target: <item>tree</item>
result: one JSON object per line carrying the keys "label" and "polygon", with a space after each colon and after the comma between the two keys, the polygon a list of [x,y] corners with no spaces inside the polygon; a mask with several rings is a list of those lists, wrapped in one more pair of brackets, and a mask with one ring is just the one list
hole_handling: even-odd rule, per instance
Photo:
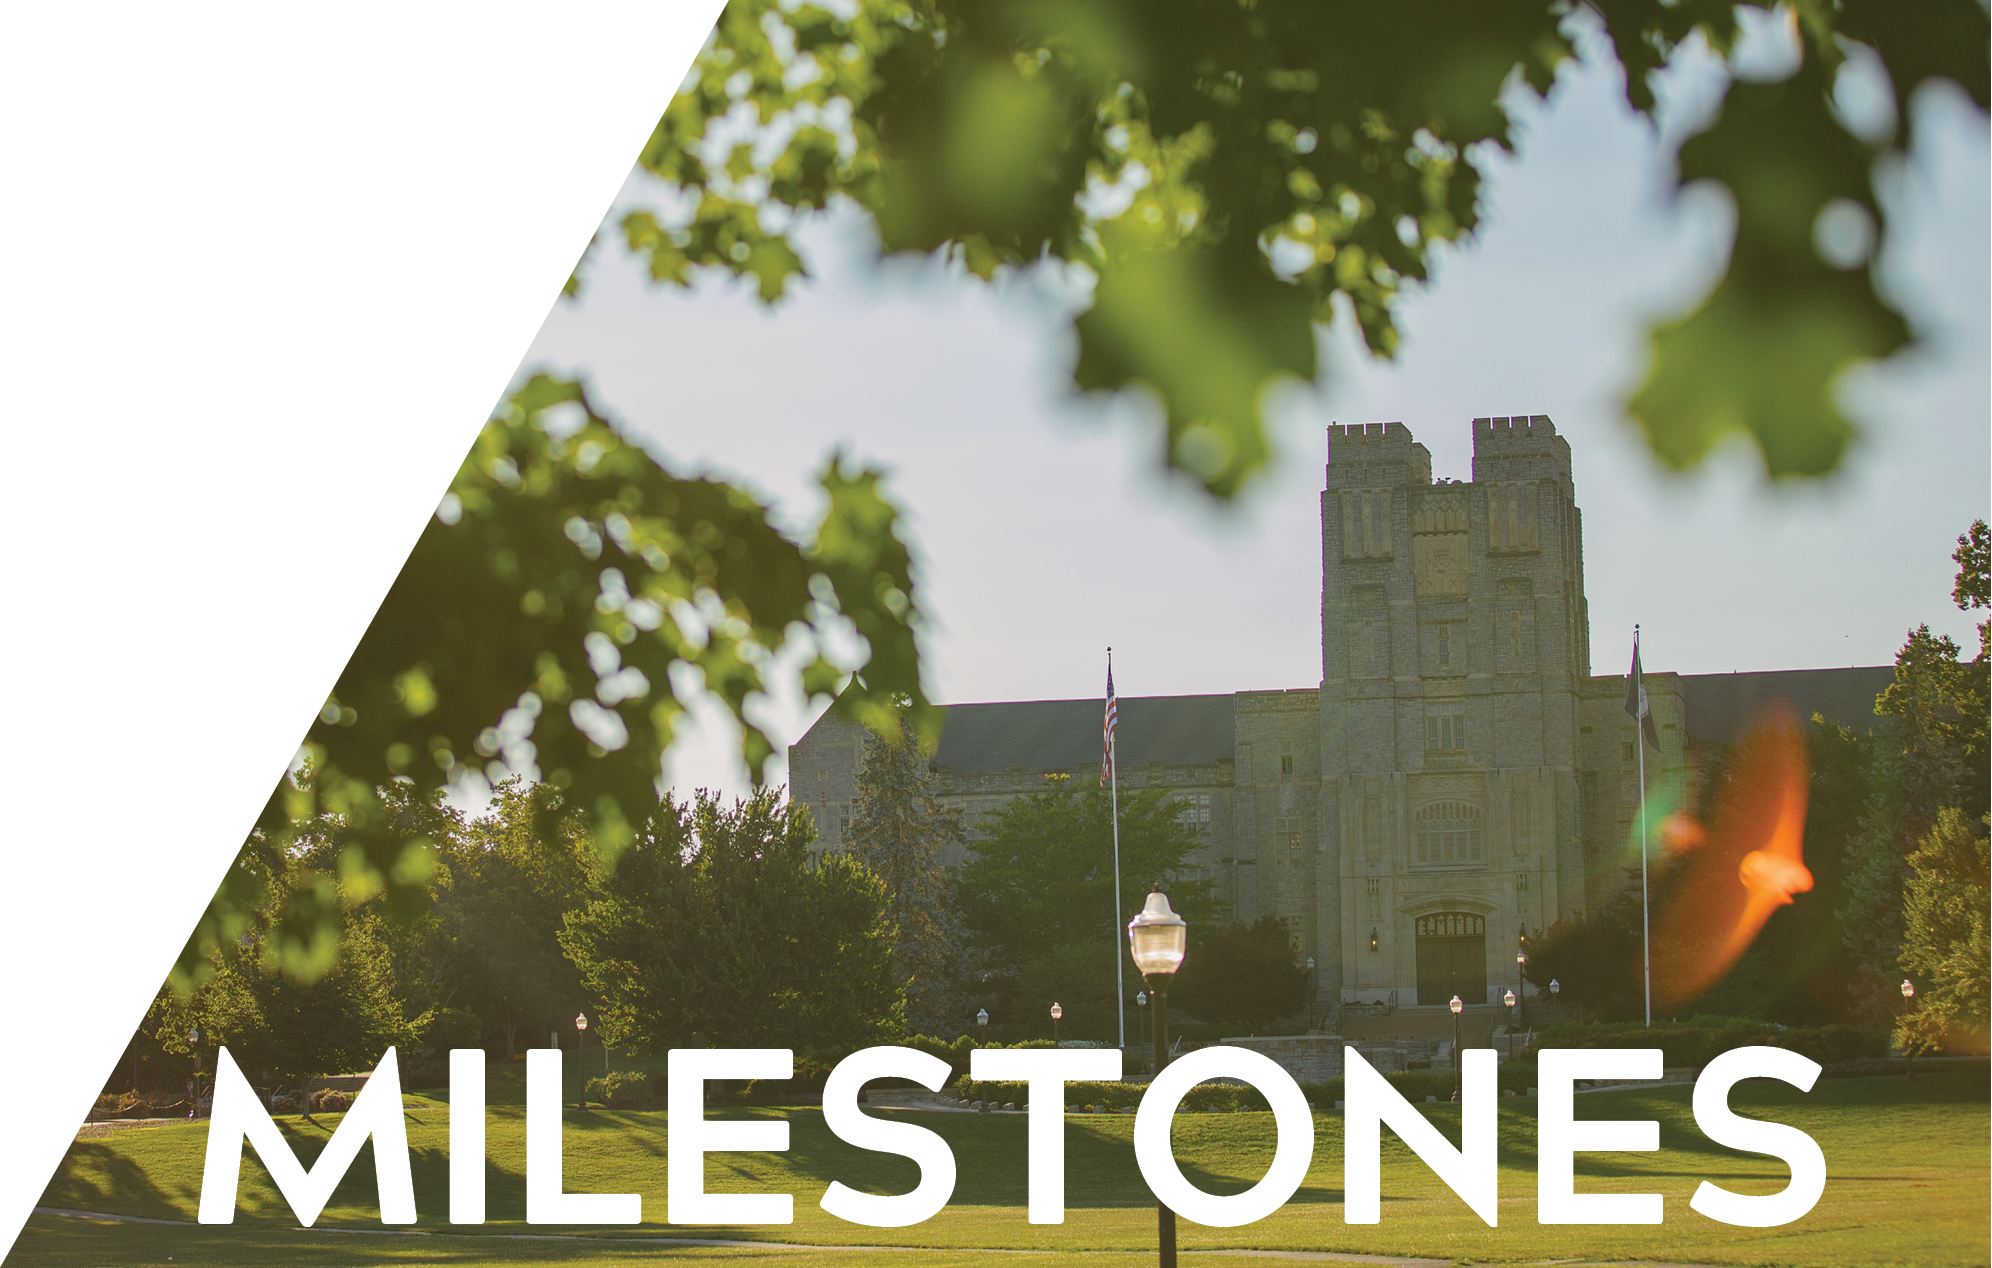
{"label": "tree", "polygon": [[528,785],[513,777],[496,786],[488,813],[468,826],[458,846],[443,857],[450,884],[438,900],[437,921],[448,948],[449,1002],[467,1008],[503,1034],[508,1059],[513,1056],[519,1026],[565,1016],[583,1000],[579,975],[559,944],[565,914],[585,901],[589,847],[583,818],[560,804],[559,792],[547,785]]}
{"label": "tree", "polygon": [[1910,875],[1904,897],[1904,933],[1899,965],[1917,985],[1914,1007],[1896,1024],[1895,1038],[1911,1054],[1941,1049],[1952,1029],[1984,1030],[1988,1023],[1988,965],[1992,965],[1992,940],[1988,940],[1988,922],[1992,920],[1992,863],[1986,834],[1957,809],[1946,807],[1909,861]]}
{"label": "tree", "polygon": [[776,1047],[838,1053],[902,1037],[904,993],[892,971],[892,931],[881,881],[860,863],[839,854],[811,860],[812,827],[802,807],[766,788],[728,808],[706,792],[684,806],[667,797],[615,861],[593,858],[591,891],[582,906],[568,915],[560,940],[590,994],[601,1001],[600,1029],[604,1042],[642,1053],[687,1046]]}
{"label": "tree", "polygon": [[1169,992],[1172,1007],[1179,1007],[1201,1020],[1248,1033],[1297,1013],[1307,1004],[1308,970],[1296,963],[1286,927],[1274,916],[1264,916],[1251,925],[1232,923],[1199,936]]}
{"label": "tree", "polygon": [[[1004,984],[995,1020],[1008,1035],[1118,1042],[1121,1017],[1117,1006],[1116,955],[1126,955],[1124,938],[1118,948],[1102,936],[1089,940],[1052,946],[1019,965],[1016,977]],[[1131,1039],[1139,1043],[1138,1020],[1131,1005],[1128,1019]],[[1063,1017],[1054,1025],[1048,1010],[1055,1003],[1061,1006]],[[1130,989],[1135,987],[1130,964]]]}
{"label": "tree", "polygon": [[266,954],[259,935],[220,954],[208,983],[185,1004],[164,1008],[157,1032],[167,1051],[186,1051],[185,1034],[197,1025],[205,1047],[225,1044],[245,1071],[265,1071],[295,1085],[317,1075],[370,1070],[388,1046],[413,1044],[428,1019],[410,1018],[396,979],[378,905],[338,906],[340,952],[332,969],[307,981],[285,970],[278,958]]}
{"label": "tree", "polygon": [[[1013,970],[1053,948],[1073,943],[1124,946],[1125,931],[1116,925],[1113,825],[1108,791],[1055,775],[1045,790],[1016,799],[984,820],[985,836],[969,842],[967,859],[959,877],[960,902],[970,930],[991,955],[993,970]],[[1180,820],[1164,789],[1147,789],[1123,799],[1120,809],[1121,922],[1137,913],[1150,886],[1160,879],[1177,910],[1194,923],[1208,919],[1213,908],[1208,881],[1172,880],[1200,844],[1195,830]]]}
{"label": "tree", "polygon": [[[1905,885],[1910,873],[1909,860],[1947,807],[1959,809],[1970,822],[1986,815],[1992,779],[1988,774],[1988,625],[1980,623],[1980,653],[1970,662],[1960,662],[1960,649],[1949,637],[1932,635],[1926,625],[1912,631],[1896,659],[1895,681],[1877,698],[1876,713],[1891,720],[1887,743],[1878,750],[1876,792],[1848,853],[1848,897],[1841,916],[1857,970],[1849,984],[1862,1018],[1878,1024],[1899,1012],[1893,973],[1902,952]],[[1978,520],[1959,539],[1953,559],[1960,565],[1951,597],[1965,611],[1984,606],[1986,588],[1986,525]]]}
{"label": "tree", "polygon": [[[1468,237],[1479,222],[1479,147],[1510,149],[1514,131],[1500,96],[1514,83],[1541,98],[1551,93],[1580,27],[1601,28],[1633,111],[1653,117],[1656,79],[1700,47],[1727,61],[1748,10],[1774,11],[1770,2],[1615,0],[1345,6],[1329,12],[1308,0],[1089,0],[1052,6],[1025,0],[857,0],[845,6],[733,0],[640,160],[673,189],[672,210],[632,210],[619,229],[656,279],[684,286],[698,266],[752,278],[770,303],[806,268],[792,240],[799,224],[839,199],[864,208],[883,251],[946,254],[980,277],[1041,265],[1084,272],[1095,284],[1076,328],[1075,388],[1106,393],[1140,384],[1159,398],[1166,420],[1162,458],[1224,498],[1268,461],[1259,397],[1277,377],[1318,378],[1314,330],[1345,303],[1374,354],[1394,352],[1396,299],[1427,276],[1430,247]],[[1629,405],[1662,462],[1687,467],[1735,431],[1754,438],[1772,475],[1817,475],[1836,468],[1854,431],[1833,403],[1835,379],[1856,359],[1887,357],[1909,343],[1907,324],[1877,288],[1868,258],[1815,245],[1820,217],[1891,233],[1875,172],[1911,147],[1909,100],[1924,83],[1947,78],[1987,106],[1987,10],[1971,0],[1898,5],[1852,0],[1799,9],[1796,68],[1780,82],[1730,80],[1719,113],[1679,146],[1677,185],[1710,181],[1731,198],[1737,215],[1727,273],[1691,314],[1654,331],[1652,373]],[[1832,102],[1842,68],[1867,57],[1881,63],[1901,125],[1887,136],[1856,135]]]}
{"label": "tree", "polygon": [[846,852],[876,875],[884,886],[888,916],[894,928],[893,959],[895,977],[906,986],[908,1030],[939,1035],[962,1022],[968,997],[960,985],[965,972],[962,923],[939,852],[966,837],[961,810],[937,806],[927,790],[926,756],[910,723],[904,723],[892,738],[866,730],[854,812],[845,836]]}

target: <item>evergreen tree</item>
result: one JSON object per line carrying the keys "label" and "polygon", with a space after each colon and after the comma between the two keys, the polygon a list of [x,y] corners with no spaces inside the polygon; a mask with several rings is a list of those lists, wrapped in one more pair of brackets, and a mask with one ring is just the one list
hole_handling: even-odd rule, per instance
{"label": "evergreen tree", "polygon": [[854,813],[845,837],[847,853],[879,877],[885,888],[887,913],[895,928],[892,956],[895,977],[906,985],[907,1023],[912,1032],[940,1035],[963,1024],[969,999],[964,987],[968,972],[963,943],[964,927],[954,904],[950,881],[940,860],[942,849],[966,839],[962,811],[936,805],[927,788],[926,758],[909,723],[902,721],[899,734],[890,738],[867,728]]}

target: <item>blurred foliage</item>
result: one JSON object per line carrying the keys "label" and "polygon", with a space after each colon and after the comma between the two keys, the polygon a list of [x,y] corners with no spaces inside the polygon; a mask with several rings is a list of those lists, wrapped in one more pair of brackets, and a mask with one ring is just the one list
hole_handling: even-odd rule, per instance
{"label": "blurred foliage", "polygon": [[[827,507],[811,541],[790,540],[747,493],[717,480],[676,476],[599,415],[580,386],[539,375],[518,390],[484,429],[304,739],[301,774],[280,784],[182,952],[173,979],[183,993],[205,980],[212,952],[250,933],[288,856],[309,848],[326,855],[326,870],[291,888],[263,948],[301,981],[329,971],[337,942],[339,906],[383,894],[389,915],[405,923],[426,905],[434,865],[434,791],[452,785],[475,793],[515,775],[547,784],[584,817],[587,839],[604,860],[613,859],[658,803],[661,761],[690,695],[709,690],[740,724],[742,756],[756,778],[777,753],[750,713],[756,700],[783,676],[869,725],[897,730],[903,716],[924,740],[936,735],[939,714],[921,691],[915,636],[922,620],[896,508],[882,494],[882,474],[832,455],[817,477]],[[851,646],[856,663],[839,663],[830,649]]]}
{"label": "blurred foliage", "polygon": [[[1697,49],[1728,63],[1748,10],[1775,13],[1799,55],[1781,82],[1730,82],[1715,118],[1679,147],[1677,184],[1713,183],[1728,195],[1737,217],[1727,273],[1692,312],[1653,331],[1652,372],[1629,406],[1661,461],[1689,467],[1731,433],[1750,434],[1772,476],[1820,475],[1838,466],[1854,430],[1833,401],[1836,380],[1853,361],[1890,356],[1909,342],[1907,323],[1875,286],[1873,249],[1891,230],[1875,184],[1877,168],[1911,148],[1911,96],[1934,79],[1957,83],[1983,111],[1988,99],[1988,16],[1979,0],[1734,5],[1723,0],[1504,0],[1323,5],[1313,0],[850,0],[837,4],[732,0],[640,158],[669,189],[656,207],[628,212],[620,233],[657,281],[688,286],[701,266],[749,278],[769,303],[807,270],[791,238],[798,222],[842,196],[868,212],[883,253],[938,253],[986,280],[1005,269],[1072,266],[1094,281],[1090,307],[1076,319],[1075,387],[1100,393],[1144,384],[1166,413],[1165,462],[1227,499],[1269,459],[1260,398],[1276,378],[1317,378],[1315,331],[1344,300],[1374,354],[1396,351],[1395,303],[1407,285],[1427,280],[1430,248],[1467,237],[1479,222],[1483,162],[1515,141],[1504,92],[1549,95],[1583,25],[1602,26],[1632,111],[1652,117],[1655,79]],[[1879,133],[1849,122],[1834,103],[1842,77],[1878,67],[1893,97],[1895,124]]]}

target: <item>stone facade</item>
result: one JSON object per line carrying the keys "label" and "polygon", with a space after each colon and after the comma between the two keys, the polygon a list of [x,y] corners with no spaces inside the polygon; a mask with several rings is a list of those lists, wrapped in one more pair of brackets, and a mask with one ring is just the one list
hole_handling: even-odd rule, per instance
{"label": "stone facade", "polygon": [[[1489,1004],[1517,985],[1517,935],[1601,903],[1637,847],[1638,739],[1620,675],[1592,677],[1581,529],[1568,443],[1543,416],[1475,419],[1472,481],[1433,480],[1429,453],[1401,423],[1330,427],[1322,515],[1321,681],[1318,687],[1227,696],[1123,698],[1117,735],[1121,786],[1169,788],[1204,841],[1192,864],[1242,922],[1273,914],[1290,928],[1297,954],[1316,960],[1317,1002],[1439,1007],[1453,992]],[[1098,770],[1099,700],[954,705],[933,763],[936,796],[977,818],[1061,772],[1092,779]],[[1772,698],[1857,726],[1871,721],[1872,700],[1892,671],[1876,668],[1737,675],[1644,675],[1662,747],[1644,755],[1648,784],[1684,780]],[[826,715],[789,751],[792,791],[815,815],[823,848],[838,848],[850,811],[862,745],[854,725]]]}

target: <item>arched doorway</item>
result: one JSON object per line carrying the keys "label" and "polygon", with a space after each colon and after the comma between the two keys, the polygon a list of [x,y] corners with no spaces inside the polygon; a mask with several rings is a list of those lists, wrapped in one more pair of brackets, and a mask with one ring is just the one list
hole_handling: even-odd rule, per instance
{"label": "arched doorway", "polygon": [[1483,916],[1462,912],[1443,912],[1417,917],[1416,924],[1418,1005],[1445,1005],[1455,993],[1468,1005],[1485,1003],[1487,993],[1485,927]]}

